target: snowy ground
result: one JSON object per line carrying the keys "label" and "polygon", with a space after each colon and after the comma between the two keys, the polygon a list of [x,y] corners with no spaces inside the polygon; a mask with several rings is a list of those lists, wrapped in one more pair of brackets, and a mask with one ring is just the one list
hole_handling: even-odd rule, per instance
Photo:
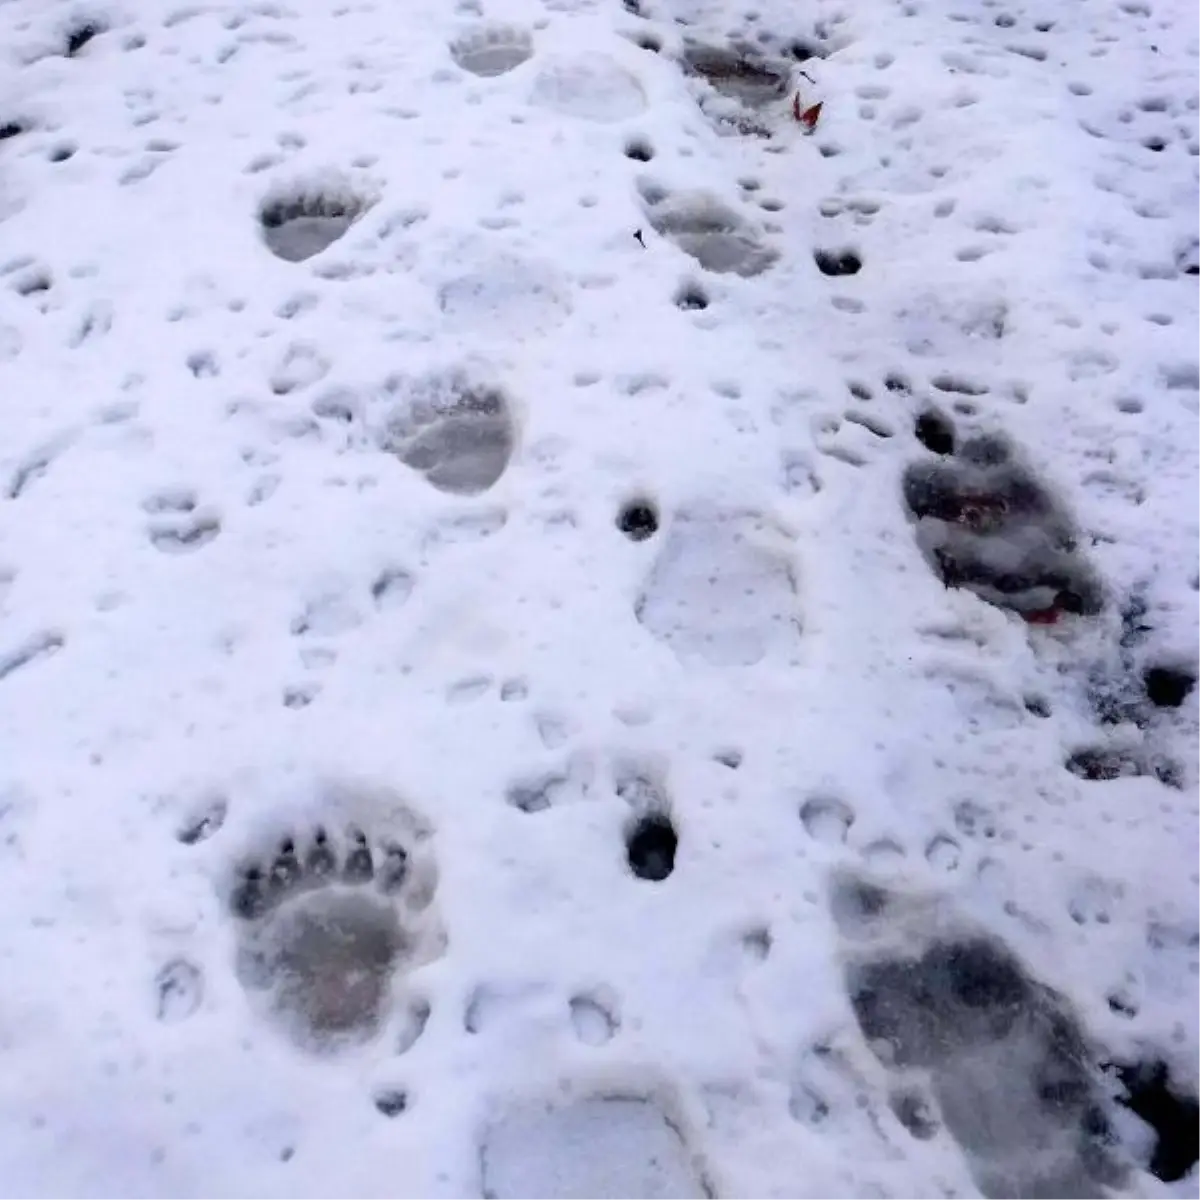
{"label": "snowy ground", "polygon": [[[669,1196],[1196,1195],[1197,983],[1197,25],[1189,0],[747,0],[506,0],[88,5],[0,3],[0,968],[0,1194],[17,1196]],[[811,134],[792,117],[795,94],[825,105]]]}

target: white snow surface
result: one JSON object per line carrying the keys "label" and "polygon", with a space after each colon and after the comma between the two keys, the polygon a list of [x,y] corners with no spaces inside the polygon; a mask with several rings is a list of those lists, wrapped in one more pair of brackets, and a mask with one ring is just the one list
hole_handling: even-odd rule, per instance
{"label": "white snow surface", "polygon": [[[1150,705],[1142,676],[1164,665],[1194,679],[1197,648],[1197,26],[1189,0],[511,0],[218,3],[5,0],[0,28],[0,1194],[16,1196],[687,1196],[1197,1195],[1197,1171],[1165,1183],[1146,1170],[1153,1133],[1119,1106],[1109,1062],[1162,1059],[1180,1096],[1197,1092],[1197,703]],[[905,482],[937,470],[994,478],[914,436],[916,418],[936,410],[958,447],[990,435],[1071,532],[1058,575],[1001,608],[987,589],[945,585],[931,566],[978,515],[916,518]],[[954,1002],[923,998],[936,1052],[881,969],[975,939],[1020,968],[999,1042]],[[1112,1112],[1114,1172],[1103,1183],[1035,1103],[1053,1011],[1072,1029],[1070,1079]],[[683,62],[687,43],[753,46],[785,82],[726,95]],[[626,852],[648,816],[679,838],[656,880],[637,877]],[[993,538],[995,570],[1016,570],[1043,536],[1035,521],[1014,545]],[[658,517],[647,537],[626,537],[617,514],[637,501]],[[861,980],[883,986],[891,1043],[869,1013]],[[810,134],[791,115],[795,93],[824,109]],[[1081,614],[1055,608],[1065,589],[1096,597]],[[351,869],[356,836],[372,857],[372,881]],[[1113,769],[1064,765],[1095,749]]]}

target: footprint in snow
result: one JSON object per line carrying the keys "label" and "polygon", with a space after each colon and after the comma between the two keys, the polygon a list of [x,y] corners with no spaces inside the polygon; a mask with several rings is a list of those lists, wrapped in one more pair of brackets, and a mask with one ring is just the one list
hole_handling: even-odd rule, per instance
{"label": "footprint in snow", "polygon": [[1011,444],[1001,436],[975,436],[954,450],[952,431],[942,422],[938,429],[927,424],[924,433],[935,436],[939,459],[913,463],[904,474],[903,491],[906,506],[916,525],[917,542],[946,586],[966,588],[990,603],[1014,611],[1033,623],[1052,623],[1062,614],[1095,615],[1104,606],[1102,589],[1079,549],[1079,539],[1069,515],[1031,471],[1019,462]]}
{"label": "footprint in snow", "polygon": [[527,32],[514,26],[492,24],[478,27],[464,34],[450,44],[450,54],[455,63],[463,70],[480,77],[489,78],[508,73],[529,60],[533,52],[533,40]]}
{"label": "footprint in snow", "polygon": [[647,107],[646,94],[639,80],[611,57],[594,51],[567,56],[562,55],[548,59],[534,81],[529,100],[534,106],[560,115],[602,123],[619,122],[638,115]]}
{"label": "footprint in snow", "polygon": [[846,873],[835,883],[832,900],[835,921],[847,945],[846,984],[853,1013],[872,1051],[895,1077],[892,1112],[915,1139],[928,1140],[941,1122],[962,1151],[984,1196],[1089,1197],[1121,1185],[1126,1171],[1114,1152],[1116,1137],[1083,1032],[1061,998],[1033,979],[1003,941],[964,925],[956,928],[934,907]]}
{"label": "footprint in snow", "polygon": [[638,186],[644,202],[647,220],[656,233],[670,241],[707,271],[750,277],[763,273],[777,261],[780,253],[764,241],[758,228],[711,192],[694,190],[672,193],[653,183],[644,181]]}
{"label": "footprint in snow", "polygon": [[[431,957],[428,909],[434,895],[430,861],[411,858],[414,847],[389,837],[374,842],[359,826],[348,825],[337,834],[318,823],[299,836],[283,835],[271,857],[247,859],[240,867],[228,901],[241,933],[237,965],[238,978],[251,994],[262,997],[270,1013],[296,1045],[315,1051],[332,1051],[373,1038],[390,1018],[396,976]],[[415,1018],[422,1029],[426,1020],[410,1010],[397,1037],[415,1041],[409,1026]]]}
{"label": "footprint in snow", "polygon": [[478,495],[493,486],[505,471],[514,448],[515,432],[509,402],[500,388],[472,381],[464,371],[454,370],[414,379],[395,377],[384,385],[383,394],[390,407],[379,438],[381,447],[421,474],[438,490],[458,495]]}
{"label": "footprint in snow", "polygon": [[644,628],[685,661],[699,659],[717,667],[750,666],[770,656],[793,658],[798,648],[801,624],[795,572],[788,558],[789,545],[785,535],[759,514],[748,512],[700,511],[677,514],[666,533],[663,545],[635,606],[635,615]]}
{"label": "footprint in snow", "polygon": [[275,256],[289,262],[300,262],[318,255],[343,236],[355,222],[361,218],[373,202],[373,198],[356,188],[346,179],[333,175],[274,189],[264,200],[258,213],[263,242]]}

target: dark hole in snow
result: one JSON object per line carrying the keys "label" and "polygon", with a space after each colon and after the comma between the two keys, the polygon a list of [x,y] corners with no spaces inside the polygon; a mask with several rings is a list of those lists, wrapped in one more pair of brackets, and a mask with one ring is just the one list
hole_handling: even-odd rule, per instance
{"label": "dark hole in snow", "polygon": [[617,525],[620,530],[633,541],[640,541],[648,539],[657,531],[659,522],[656,508],[647,500],[635,500],[624,505],[618,514]]}
{"label": "dark hole in snow", "polygon": [[862,269],[862,259],[852,251],[843,251],[837,252],[818,250],[814,255],[817,267],[825,276],[836,277],[855,275]]}
{"label": "dark hole in snow", "polygon": [[685,311],[700,311],[706,309],[709,304],[709,299],[705,291],[696,284],[688,284],[679,289],[675,297],[675,305]]}
{"label": "dark hole in snow", "polygon": [[1200,1123],[1200,1106],[1195,1098],[1181,1094],[1171,1086],[1170,1071],[1162,1060],[1150,1060],[1131,1065],[1116,1066],[1115,1073],[1128,1094],[1117,1099],[1154,1129],[1158,1140],[1149,1165],[1150,1172],[1162,1182],[1174,1182],[1184,1177],[1200,1157],[1198,1145],[1198,1127]]}
{"label": "dark hole in snow", "polygon": [[678,839],[671,821],[663,814],[650,814],[639,819],[627,839],[627,856],[630,869],[637,878],[652,881],[663,881],[673,872]]}
{"label": "dark hole in snow", "polygon": [[825,52],[819,43],[805,39],[797,38],[790,43],[787,49],[788,54],[797,62],[802,63],[812,58],[825,58]]}
{"label": "dark hole in snow", "polygon": [[1144,682],[1147,696],[1153,704],[1159,707],[1179,708],[1196,684],[1196,675],[1193,671],[1163,666],[1154,666],[1145,671]]}
{"label": "dark hole in snow", "polygon": [[953,454],[955,446],[954,428],[949,419],[934,411],[930,410],[919,415],[914,426],[914,433],[918,440],[927,450],[939,455],[948,455]]}
{"label": "dark hole in snow", "polygon": [[73,57],[98,35],[104,31],[104,27],[97,22],[89,21],[80,24],[67,31],[65,51],[67,57]]}
{"label": "dark hole in snow", "polygon": [[408,1106],[408,1098],[407,1093],[399,1089],[384,1089],[376,1093],[374,1097],[374,1104],[377,1110],[384,1116],[390,1119],[398,1116],[405,1112]]}
{"label": "dark hole in snow", "polygon": [[639,162],[649,162],[654,156],[654,150],[645,139],[635,138],[626,143],[625,152],[626,157]]}
{"label": "dark hole in snow", "polygon": [[7,121],[0,124],[0,140],[6,140],[17,136],[26,131],[26,127],[21,121]]}
{"label": "dark hole in snow", "polygon": [[1068,771],[1082,779],[1090,781],[1109,781],[1118,779],[1145,776],[1153,776],[1165,785],[1178,788],[1182,786],[1182,776],[1177,764],[1165,759],[1147,760],[1132,751],[1114,748],[1098,747],[1079,750],[1068,759],[1065,765]]}

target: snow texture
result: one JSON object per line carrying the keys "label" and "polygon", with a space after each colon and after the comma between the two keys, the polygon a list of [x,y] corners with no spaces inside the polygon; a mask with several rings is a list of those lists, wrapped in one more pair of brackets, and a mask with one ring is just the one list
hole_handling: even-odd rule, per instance
{"label": "snow texture", "polygon": [[5,0],[0,5],[0,728],[0,1194],[7,1196],[1197,1196],[1197,914],[1198,16],[1185,0],[412,0],[401,9],[372,0]]}

